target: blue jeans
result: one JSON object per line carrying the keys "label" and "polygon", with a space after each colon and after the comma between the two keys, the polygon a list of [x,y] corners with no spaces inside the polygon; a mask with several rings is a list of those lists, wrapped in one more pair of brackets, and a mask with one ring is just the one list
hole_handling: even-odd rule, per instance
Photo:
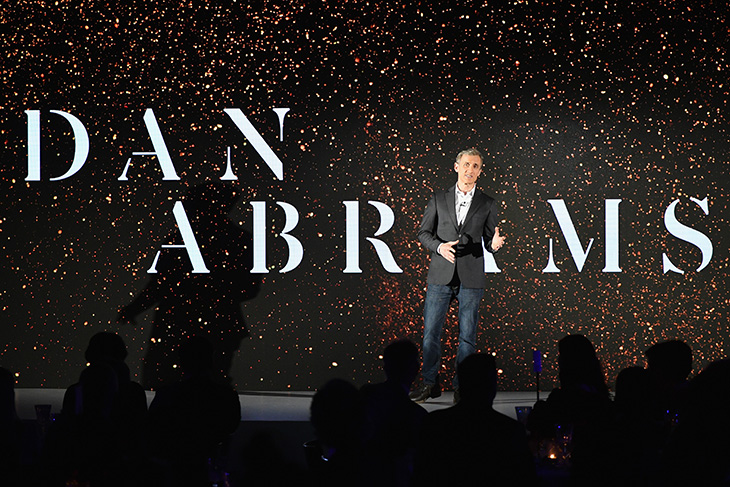
{"label": "blue jeans", "polygon": [[[422,376],[424,384],[436,384],[441,360],[441,337],[446,315],[453,299],[458,301],[459,331],[459,343],[456,360],[457,364],[469,355],[476,351],[476,337],[480,306],[484,290],[480,288],[466,288],[461,285],[456,286],[433,284],[428,284],[424,310],[424,327]],[[458,378],[454,377],[453,387],[458,387]]]}

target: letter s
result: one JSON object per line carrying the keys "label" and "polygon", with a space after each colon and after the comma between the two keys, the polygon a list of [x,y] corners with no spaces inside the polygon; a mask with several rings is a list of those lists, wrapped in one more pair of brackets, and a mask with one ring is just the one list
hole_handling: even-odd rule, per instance
{"label": "letter s", "polygon": [[[708,237],[702,233],[690,227],[684,225],[677,220],[675,213],[676,206],[679,202],[679,198],[670,204],[667,208],[664,215],[664,221],[667,231],[674,236],[697,247],[701,251],[702,257],[702,261],[696,272],[699,272],[708,265],[712,258],[713,252],[713,247],[712,243]],[[676,267],[665,253],[663,253],[663,274],[670,271],[682,274],[685,272]],[[690,200],[696,203],[703,211],[707,216],[709,212],[708,199],[706,196],[702,201],[695,198],[690,198]]]}

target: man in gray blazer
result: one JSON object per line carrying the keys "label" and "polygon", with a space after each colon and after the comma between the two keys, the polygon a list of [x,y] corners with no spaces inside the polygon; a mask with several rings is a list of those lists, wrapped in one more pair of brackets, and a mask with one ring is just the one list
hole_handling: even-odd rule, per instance
{"label": "man in gray blazer", "polygon": [[[476,351],[476,336],[480,305],[486,284],[484,265],[483,248],[496,253],[506,240],[499,234],[496,201],[476,188],[476,181],[482,170],[483,158],[479,151],[473,148],[459,152],[453,168],[458,175],[457,184],[449,189],[434,193],[425,210],[418,234],[420,243],[431,252],[427,291],[424,308],[424,323],[422,385],[409,395],[414,401],[421,402],[441,396],[441,388],[438,377],[441,359],[441,335],[446,316],[452,300],[457,300],[459,308],[459,345],[457,353],[457,363]],[[456,400],[458,403],[458,377],[453,382]]]}

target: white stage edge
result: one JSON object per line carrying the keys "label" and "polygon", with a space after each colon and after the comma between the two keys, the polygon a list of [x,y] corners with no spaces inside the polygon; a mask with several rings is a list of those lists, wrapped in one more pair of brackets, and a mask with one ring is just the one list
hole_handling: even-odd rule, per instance
{"label": "white stage edge", "polygon": [[[305,391],[299,392],[284,391],[280,392],[272,391],[239,391],[242,421],[254,421],[273,422],[286,421],[309,422],[309,408],[314,392]],[[51,405],[51,414],[60,413],[65,390],[61,389],[33,388],[19,388],[15,391],[17,412],[21,419],[29,420],[36,419],[35,406],[41,404]],[[512,418],[516,417],[515,406],[532,406],[537,398],[537,392],[531,392],[498,392],[493,405],[496,410]],[[446,408],[453,405],[453,393],[446,392],[440,397],[426,402],[422,405],[429,411]],[[154,392],[147,391],[148,405],[154,397]],[[540,398],[546,399],[549,392],[540,392]]]}

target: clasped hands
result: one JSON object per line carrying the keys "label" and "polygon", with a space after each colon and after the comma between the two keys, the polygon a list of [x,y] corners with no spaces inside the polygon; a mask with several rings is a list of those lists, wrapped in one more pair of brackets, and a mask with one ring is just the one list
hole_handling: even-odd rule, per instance
{"label": "clasped hands", "polygon": [[[459,239],[454,241],[445,242],[440,245],[438,249],[438,253],[452,264],[455,263],[456,257],[456,251],[455,246],[459,243]],[[491,242],[492,250],[496,252],[505,244],[505,237],[500,235],[498,227],[495,227],[495,232]]]}

